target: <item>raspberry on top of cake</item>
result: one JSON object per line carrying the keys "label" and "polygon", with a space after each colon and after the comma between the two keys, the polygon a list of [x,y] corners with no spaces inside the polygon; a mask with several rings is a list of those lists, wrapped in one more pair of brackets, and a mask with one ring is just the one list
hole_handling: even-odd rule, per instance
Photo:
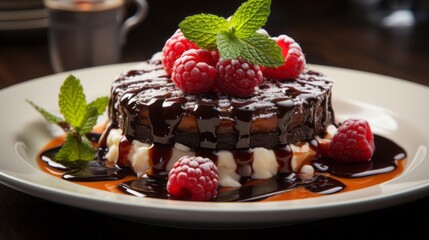
{"label": "raspberry on top of cake", "polygon": [[241,5],[233,16],[227,19],[209,14],[200,14],[188,17],[179,24],[179,28],[166,42],[161,52],[155,54],[152,58],[121,74],[112,84],[109,108],[110,124],[100,143],[106,147],[106,162],[123,167],[130,167],[140,177],[149,175],[166,178],[176,162],[182,158],[203,157],[213,162],[218,170],[220,187],[240,187],[243,179],[268,179],[280,174],[298,173],[303,177],[311,177],[315,170],[308,162],[320,152],[310,142],[317,138],[321,145],[328,145],[337,128],[330,132],[328,127],[336,125],[331,98],[333,82],[322,74],[307,68],[304,54],[299,44],[292,38],[284,34],[272,38],[262,27],[270,14],[270,0],[249,0]]}

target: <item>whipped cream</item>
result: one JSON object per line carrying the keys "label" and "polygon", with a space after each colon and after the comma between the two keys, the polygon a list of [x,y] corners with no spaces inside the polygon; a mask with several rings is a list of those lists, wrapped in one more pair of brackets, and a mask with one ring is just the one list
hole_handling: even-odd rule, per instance
{"label": "whipped cream", "polygon": [[[259,147],[248,150],[253,152],[253,160],[250,166],[243,165],[237,170],[239,166],[236,162],[232,151],[224,150],[219,150],[214,152],[218,159],[217,164],[219,175],[219,184],[223,187],[241,187],[240,180],[241,176],[249,176],[253,179],[268,179],[277,175],[279,167],[274,150]],[[291,144],[290,146],[293,152],[291,163],[292,171],[305,178],[311,178],[314,172],[313,168],[309,163],[316,153],[306,141],[298,144]],[[150,169],[150,150],[153,145],[133,140],[131,149],[127,157],[132,168],[138,177],[144,176]],[[107,142],[108,152],[106,156],[107,160],[110,164],[116,164],[118,160],[119,150],[119,143],[123,137],[121,129],[112,129],[107,138]],[[171,160],[170,158],[165,170],[169,171],[177,160],[183,156],[195,156],[195,152],[188,147],[177,142],[172,149]],[[337,129],[330,127],[326,138],[329,140]]]}

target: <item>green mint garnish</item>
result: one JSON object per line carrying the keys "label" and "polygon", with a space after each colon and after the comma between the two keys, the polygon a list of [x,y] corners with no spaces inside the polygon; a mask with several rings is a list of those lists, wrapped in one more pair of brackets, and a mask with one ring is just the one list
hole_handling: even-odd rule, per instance
{"label": "green mint garnish", "polygon": [[224,59],[232,59],[240,57],[252,63],[270,67],[277,67],[283,64],[284,60],[280,48],[273,39],[257,32],[266,22],[270,13],[271,0],[248,0],[238,8],[229,21],[225,18],[210,14],[199,14],[188,17],[179,24],[179,26],[185,37],[193,42],[201,48],[211,50],[218,49],[221,57]]}
{"label": "green mint garnish", "polygon": [[108,97],[100,97],[89,103],[86,102],[86,98],[80,80],[71,75],[65,79],[60,89],[59,96],[59,107],[64,119],[48,112],[44,109],[31,101],[27,100],[28,103],[44,116],[47,121],[59,125],[67,134],[66,139],[59,152],[55,155],[54,159],[62,163],[67,163],[79,161],[90,161],[94,159],[95,150],[91,143],[86,136],[86,134],[90,133],[96,124],[98,118],[106,109],[108,102]]}
{"label": "green mint garnish", "polygon": [[218,34],[226,29],[228,29],[229,23],[225,18],[214,15],[208,14],[199,14],[188,17],[181,23],[179,25],[186,38],[191,39],[195,44],[201,48],[207,49],[211,50],[216,49],[217,45],[216,40]]}
{"label": "green mint garnish", "polygon": [[30,100],[26,100],[29,104],[33,106],[38,112],[42,114],[47,121],[54,124],[59,124],[63,122],[65,121],[63,119],[52,114],[48,112],[44,109],[40,107],[31,101]]}
{"label": "green mint garnish", "polygon": [[254,35],[257,30],[264,26],[267,21],[268,17],[270,13],[271,0],[249,0],[241,5],[236,11],[230,20],[232,28],[236,30],[236,36],[245,38]]}
{"label": "green mint garnish", "polygon": [[72,134],[68,133],[65,140],[64,144],[60,150],[55,156],[55,160],[61,162],[87,161],[94,160],[95,151],[91,143],[87,138],[77,137]]}

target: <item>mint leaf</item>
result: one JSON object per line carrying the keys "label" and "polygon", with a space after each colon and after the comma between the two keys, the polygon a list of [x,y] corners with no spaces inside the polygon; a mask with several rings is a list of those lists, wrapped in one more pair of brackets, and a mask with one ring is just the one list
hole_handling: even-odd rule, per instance
{"label": "mint leaf", "polygon": [[234,59],[238,57],[241,57],[254,64],[256,64],[271,67],[276,67],[284,63],[284,59],[281,53],[281,49],[274,40],[267,36],[257,33],[255,33],[251,36],[247,38],[239,38],[231,33],[224,32],[218,35],[218,43],[219,51],[221,58],[226,59]]}
{"label": "mint leaf", "polygon": [[92,131],[97,122],[97,119],[99,115],[96,108],[89,105],[83,119],[83,125],[76,128],[75,130],[82,136]]}
{"label": "mint leaf", "polygon": [[80,138],[80,136],[76,137],[69,133],[68,133],[65,140],[64,144],[58,153],[56,154],[55,159],[57,161],[63,161],[70,162],[81,160],[85,161],[89,161],[94,160],[95,155],[95,150],[90,142],[85,138]]}
{"label": "mint leaf", "polygon": [[276,67],[284,64],[284,59],[281,53],[281,49],[274,40],[267,36],[259,33],[255,33],[255,34],[247,38],[240,39],[240,44],[238,44],[240,49],[241,57],[253,63],[269,67]]}
{"label": "mint leaf", "polygon": [[53,114],[50,113],[43,108],[37,105],[33,102],[29,100],[26,100],[30,105],[34,107],[37,111],[43,115],[43,116],[48,122],[56,124],[60,124],[61,123],[65,121],[62,118],[58,117]]}
{"label": "mint leaf", "polygon": [[179,26],[185,37],[195,43],[198,47],[211,50],[216,49],[216,38],[219,33],[224,30],[228,29],[229,23],[225,18],[210,14],[198,14],[185,18],[179,25]]}
{"label": "mint leaf", "polygon": [[87,109],[86,109],[84,117],[82,120],[82,125],[78,126],[75,130],[81,135],[84,135],[92,131],[97,122],[98,117],[104,112],[107,106],[109,99],[106,97],[100,97],[102,98],[98,98],[87,105]]}
{"label": "mint leaf", "polygon": [[221,32],[217,37],[217,43],[219,51],[221,58],[226,59],[235,59],[239,57],[240,55],[240,42],[238,38],[234,35],[228,32]]}
{"label": "mint leaf", "polygon": [[107,106],[109,102],[109,98],[107,97],[100,97],[96,99],[87,105],[89,106],[87,107],[93,107],[97,109],[97,114],[100,115],[105,111]]}
{"label": "mint leaf", "polygon": [[65,80],[60,90],[59,97],[59,103],[60,111],[63,115],[65,119],[71,126],[76,127],[81,126],[82,122],[85,115],[86,107],[86,101],[82,86],[81,85],[79,80],[72,75],[69,75]]}
{"label": "mint leaf", "polygon": [[265,24],[270,14],[270,10],[271,0],[249,0],[241,5],[236,11],[233,15],[230,21],[231,25],[234,29],[237,36],[241,38],[251,37],[253,34]]}
{"label": "mint leaf", "polygon": [[280,48],[273,39],[267,36],[256,33],[266,22],[270,13],[271,0],[249,0],[242,4],[233,15],[229,21],[224,18],[215,15],[207,14],[200,14],[188,17],[179,24],[179,26],[185,37],[193,42],[201,48],[210,50],[217,49],[223,59],[234,59],[240,57],[252,63],[264,66],[273,67],[277,67],[283,64],[284,60]]}
{"label": "mint leaf", "polygon": [[94,126],[96,125],[98,116],[102,114],[106,109],[109,99],[108,97],[100,97],[88,104],[86,103],[85,96],[80,80],[71,75],[64,80],[59,93],[59,103],[60,111],[63,115],[65,120],[50,113],[27,99],[27,102],[43,115],[49,122],[58,124],[67,134],[64,144],[54,158],[54,159],[62,164],[69,166],[75,166],[83,164],[86,161],[90,161],[94,160],[95,149],[92,144],[85,135],[93,130]]}

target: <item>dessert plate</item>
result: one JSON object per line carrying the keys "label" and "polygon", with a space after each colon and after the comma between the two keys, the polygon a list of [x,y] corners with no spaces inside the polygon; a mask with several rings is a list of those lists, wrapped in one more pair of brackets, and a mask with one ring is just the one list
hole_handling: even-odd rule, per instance
{"label": "dessert plate", "polygon": [[364,72],[317,65],[308,66],[327,75],[334,81],[333,96],[333,104],[338,120],[343,120],[350,117],[359,117],[369,121],[374,133],[387,137],[402,146],[408,152],[408,158],[404,172],[399,176],[382,184],[354,191],[301,200],[270,202],[228,203],[193,202],[143,198],[103,191],[82,186],[56,178],[43,172],[37,167],[36,158],[39,149],[58,133],[55,126],[48,124],[25,100],[31,100],[49,111],[58,112],[58,91],[67,74],[72,74],[81,80],[88,101],[101,96],[108,96],[112,80],[123,71],[138,63],[128,63],[97,67],[57,74],[32,80],[0,90],[0,110],[2,114],[0,125],[2,135],[0,145],[0,182],[15,189],[37,197],[75,207],[82,208],[130,220],[151,224],[182,227],[203,228],[250,228],[290,224],[363,212],[399,204],[429,195],[429,177],[426,173],[429,168],[427,149],[429,145],[429,112],[417,110],[426,108],[429,97],[429,87],[416,84],[390,77]]}

